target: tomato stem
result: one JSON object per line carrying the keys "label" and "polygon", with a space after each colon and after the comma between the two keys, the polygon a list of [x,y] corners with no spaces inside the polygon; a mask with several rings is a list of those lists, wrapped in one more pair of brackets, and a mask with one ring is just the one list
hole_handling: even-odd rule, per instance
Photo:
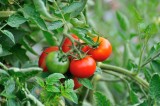
{"label": "tomato stem", "polygon": [[4,70],[8,70],[8,69],[4,64],[0,62],[0,68],[1,66]]}
{"label": "tomato stem", "polygon": [[70,35],[65,33],[64,35],[70,39],[72,43],[73,48],[75,49],[80,57],[81,60],[83,58],[81,53],[74,44],[74,42],[75,42],[73,37]]}
{"label": "tomato stem", "polygon": [[135,76],[134,73],[133,73],[130,71],[126,69],[119,67],[111,65],[106,64],[99,62],[98,65],[100,68],[104,69],[104,71],[114,71],[114,72],[122,74],[129,77],[130,78],[136,81],[137,84],[138,82],[138,84],[143,86],[144,88],[148,90],[149,86],[148,82],[144,80],[138,76]]}

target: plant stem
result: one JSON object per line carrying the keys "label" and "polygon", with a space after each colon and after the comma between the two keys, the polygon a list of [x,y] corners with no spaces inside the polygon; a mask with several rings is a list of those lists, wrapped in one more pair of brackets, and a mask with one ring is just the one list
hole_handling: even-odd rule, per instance
{"label": "plant stem", "polygon": [[0,62],[0,68],[1,66],[4,70],[8,70],[8,69],[4,64]]}
{"label": "plant stem", "polygon": [[[67,34],[67,30],[66,32],[65,30],[64,35],[70,39],[72,43],[74,49],[76,50],[80,57],[81,60],[82,56],[80,52],[74,44],[75,41],[73,37]],[[70,29],[69,26],[68,26],[66,21],[64,15],[58,5],[56,1],[54,0],[55,4],[60,12],[63,20],[63,23],[65,24],[64,28],[66,26],[68,27],[63,29],[68,29],[69,30]]]}
{"label": "plant stem", "polygon": [[119,67],[111,65],[101,63],[100,61],[98,64],[98,66],[103,69],[104,69],[105,72],[106,70],[109,71],[113,71],[124,75],[127,76],[132,79],[136,81],[136,83],[140,84],[141,85],[146,89],[148,90],[149,86],[148,82],[147,82],[138,76],[136,76],[130,71],[126,69]]}
{"label": "plant stem", "polygon": [[17,12],[15,11],[0,11],[0,17],[4,18],[2,17],[8,17],[13,14]]}
{"label": "plant stem", "polygon": [[2,30],[7,24],[6,22],[1,28],[0,26],[0,31],[2,31]]}
{"label": "plant stem", "polygon": [[160,52],[158,53],[150,59],[140,66],[143,67],[156,58],[160,55]]}

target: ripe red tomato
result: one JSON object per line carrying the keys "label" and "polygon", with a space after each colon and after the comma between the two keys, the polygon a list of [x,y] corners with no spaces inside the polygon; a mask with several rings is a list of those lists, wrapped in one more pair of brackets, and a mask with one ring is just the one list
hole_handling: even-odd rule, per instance
{"label": "ripe red tomato", "polygon": [[70,67],[70,71],[73,76],[80,78],[87,78],[93,75],[96,69],[96,64],[95,60],[91,57],[89,56],[87,56],[79,60],[71,60]]}
{"label": "ripe red tomato", "polygon": [[39,58],[39,59],[38,63],[39,67],[43,68],[43,72],[47,72],[46,62],[46,58],[49,53],[53,51],[57,51],[58,49],[58,47],[56,46],[53,46],[46,48],[41,54]]}
{"label": "ripe red tomato", "polygon": [[[90,48],[89,46],[89,50],[88,54],[92,56],[90,57],[94,57],[92,58],[96,60],[96,61],[100,61],[100,62],[105,60],[111,55],[112,51],[112,47],[109,41],[106,39],[102,37],[99,37],[98,43],[100,44],[95,48]],[[93,40],[95,43],[97,41],[98,37],[94,37]]]}
{"label": "ripe red tomato", "polygon": [[[67,52],[71,49],[72,43],[69,38],[65,38],[65,39],[62,46],[62,50],[63,52]],[[79,39],[76,35],[72,34],[72,37],[77,40]],[[76,43],[75,44],[76,46]]]}
{"label": "ripe red tomato", "polygon": [[77,78],[75,77],[73,78],[74,84],[74,90],[79,88],[83,85],[79,83]]}

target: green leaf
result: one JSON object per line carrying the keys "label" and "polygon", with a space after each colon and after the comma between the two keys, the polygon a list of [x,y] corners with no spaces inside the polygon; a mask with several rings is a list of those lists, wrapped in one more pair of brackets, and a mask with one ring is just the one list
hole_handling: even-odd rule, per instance
{"label": "green leaf", "polygon": [[22,69],[16,68],[12,67],[14,68],[9,68],[8,72],[9,72],[10,75],[17,77],[19,77],[20,80],[24,80],[32,77],[36,75],[41,72],[42,72],[42,69],[37,67],[23,68]]}
{"label": "green leaf", "polygon": [[64,85],[65,83],[65,92],[69,92],[73,91],[74,85],[74,83],[72,79],[68,79],[70,80],[65,81]]}
{"label": "green leaf", "polygon": [[47,85],[46,88],[47,91],[50,92],[60,92],[60,90],[58,89],[59,88],[53,85]]}
{"label": "green leaf", "polygon": [[40,14],[36,11],[34,7],[30,5],[25,5],[23,6],[25,7],[20,10],[22,11],[24,16],[25,16],[25,18],[33,20],[42,30],[48,30],[46,25],[44,21],[40,16]]}
{"label": "green leaf", "polygon": [[9,76],[8,72],[4,70],[0,69],[0,76],[3,75]]}
{"label": "green leaf", "polygon": [[0,43],[0,54],[4,53],[3,52],[2,45]]}
{"label": "green leaf", "polygon": [[46,84],[48,85],[52,85],[59,81],[61,78],[65,78],[66,77],[62,74],[59,73],[55,73],[50,75],[46,78]]}
{"label": "green leaf", "polygon": [[80,38],[82,40],[86,43],[90,45],[94,45],[94,42],[87,34],[88,31],[86,29],[80,28],[74,28],[70,31],[73,33],[77,35],[79,39]]}
{"label": "green leaf", "polygon": [[84,80],[84,78],[82,79],[78,78],[78,80],[81,84],[90,89],[93,89],[93,87],[89,79],[85,78]]}
{"label": "green leaf", "polygon": [[130,90],[129,95],[131,104],[135,104],[139,102],[139,100],[137,94],[132,90]]}
{"label": "green leaf", "polygon": [[54,34],[47,31],[43,31],[44,36],[49,44],[53,46],[59,45],[58,44],[58,42],[56,37],[52,35]]}
{"label": "green leaf", "polygon": [[116,14],[117,19],[122,30],[126,31],[127,30],[129,26],[129,22],[126,16],[120,12],[117,11]]}
{"label": "green leaf", "polygon": [[5,60],[9,63],[16,67],[19,67],[18,64],[23,64],[30,59],[28,57],[26,54],[26,50],[23,48],[22,47],[20,44],[18,44],[14,46],[10,49],[10,53],[11,51],[12,55],[5,56]]}
{"label": "green leaf", "polygon": [[12,93],[15,89],[15,82],[13,78],[12,77],[6,82],[5,87],[5,92],[8,94],[12,94]]}
{"label": "green leaf", "polygon": [[157,33],[158,32],[158,28],[156,24],[152,23],[153,24],[149,24],[144,31],[146,34],[153,35]]}
{"label": "green leaf", "polygon": [[22,43],[24,47],[30,52],[35,55],[38,55],[33,49],[25,38],[25,36],[21,42],[21,45]]}
{"label": "green leaf", "polygon": [[159,100],[160,102],[160,76],[158,74],[154,74],[152,77],[152,78],[149,84],[150,85],[149,88],[149,94],[151,98],[158,102]]}
{"label": "green leaf", "polygon": [[144,101],[137,106],[147,106],[148,105],[147,101]]}
{"label": "green leaf", "polygon": [[101,93],[99,92],[95,92],[94,95],[94,97],[96,101],[96,106],[111,106],[111,104],[109,100]]}
{"label": "green leaf", "polygon": [[69,5],[62,8],[63,15],[64,14],[71,13],[71,17],[75,17],[80,14],[81,10],[82,12],[86,4],[87,0],[80,0],[82,1],[77,1],[73,2]]}
{"label": "green leaf", "polygon": [[160,60],[153,60],[150,65],[151,65],[152,70],[155,72],[160,74],[160,66],[159,68],[160,64]]}
{"label": "green leaf", "polygon": [[51,19],[52,19],[52,17],[47,10],[47,8],[46,8],[44,3],[43,0],[33,0],[34,5],[37,11],[45,17]]}
{"label": "green leaf", "polygon": [[46,86],[45,85],[43,79],[39,77],[36,77],[36,82],[42,87]]}
{"label": "green leaf", "polygon": [[6,30],[1,30],[1,32],[11,39],[11,40],[15,45],[15,40],[13,35],[10,31]]}
{"label": "green leaf", "polygon": [[[152,45],[152,49],[151,47],[150,51],[147,56],[143,64],[150,60],[150,59],[155,58],[152,60],[155,60],[158,56],[159,54],[160,56],[160,43],[156,43],[156,45],[155,43],[153,47]],[[157,56],[157,57],[156,58],[156,56]]]}
{"label": "green leaf", "polygon": [[20,106],[20,104],[19,104],[13,99],[8,99],[7,102],[7,106]]}
{"label": "green leaf", "polygon": [[49,24],[48,26],[48,30],[55,30],[62,27],[63,26],[63,22],[59,20],[57,21],[55,21]]}
{"label": "green leaf", "polygon": [[8,20],[7,23],[9,25],[12,27],[20,27],[18,26],[25,22],[28,20],[23,17],[17,14],[13,14],[15,15],[11,15]]}
{"label": "green leaf", "polygon": [[78,98],[75,92],[63,92],[62,95],[66,98],[72,101],[77,104],[78,102]]}

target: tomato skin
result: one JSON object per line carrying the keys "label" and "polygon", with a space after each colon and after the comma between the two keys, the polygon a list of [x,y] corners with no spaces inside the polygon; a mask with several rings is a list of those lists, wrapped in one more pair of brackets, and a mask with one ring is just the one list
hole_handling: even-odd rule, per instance
{"label": "tomato skin", "polygon": [[[96,48],[89,48],[88,52],[89,50],[88,54],[92,56],[90,57],[94,57],[92,58],[99,62],[101,62],[105,60],[111,55],[112,51],[112,47],[109,41],[106,39],[102,37],[99,37],[99,39],[98,43],[100,43],[98,47]],[[98,37],[94,37],[93,40],[95,43],[97,41]]]}
{"label": "tomato skin", "polygon": [[49,72],[52,73],[62,73],[62,74],[66,73],[69,67],[69,61],[67,57],[61,57],[62,55],[63,54],[59,51],[56,51],[49,53],[47,57],[46,58],[46,65],[48,69]]}
{"label": "tomato skin", "polygon": [[38,64],[40,68],[41,67],[43,70],[43,72],[47,72],[46,62],[46,58],[48,54],[49,53],[55,51],[57,51],[59,48],[56,46],[53,46],[46,48],[41,54],[39,58]]}
{"label": "tomato skin", "polygon": [[74,76],[80,78],[87,78],[93,75],[96,69],[96,64],[95,60],[91,57],[89,56],[87,56],[79,60],[72,60],[70,64],[70,73]]}
{"label": "tomato skin", "polygon": [[74,90],[75,90],[81,87],[83,85],[78,82],[78,78],[74,77],[73,79],[74,83]]}
{"label": "tomato skin", "polygon": [[[72,43],[69,38],[65,38],[65,39],[62,45],[62,51],[66,53],[67,52],[71,49]],[[70,35],[76,40],[80,39],[74,34]],[[77,44],[75,43],[74,43],[75,45]]]}

